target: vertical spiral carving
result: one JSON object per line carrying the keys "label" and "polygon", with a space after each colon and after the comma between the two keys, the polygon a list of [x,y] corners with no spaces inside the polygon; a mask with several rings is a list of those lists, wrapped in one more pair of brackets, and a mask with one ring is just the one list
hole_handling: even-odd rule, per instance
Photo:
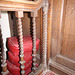
{"label": "vertical spiral carving", "polygon": [[18,18],[18,34],[19,38],[18,36],[19,40],[19,44],[20,50],[21,51],[20,54],[23,55],[23,40],[22,27],[22,23],[20,18]]}
{"label": "vertical spiral carving", "polygon": [[33,51],[36,51],[36,26],[35,17],[33,17]]}
{"label": "vertical spiral carving", "polygon": [[34,16],[32,22],[33,20],[33,55],[32,53],[33,59],[33,70],[35,73],[36,67],[36,54],[37,56],[36,51],[36,23],[35,18]]}
{"label": "vertical spiral carving", "polygon": [[23,47],[23,36],[22,29],[22,25],[21,18],[18,18],[18,34],[19,42],[20,54],[20,62],[19,62],[21,65],[21,74],[24,75],[25,75],[25,74],[24,67],[25,69],[24,63],[25,63],[24,59],[24,55],[23,52],[24,54]]}
{"label": "vertical spiral carving", "polygon": [[43,47],[43,61],[42,61],[44,64],[46,68],[47,66],[47,23],[48,11],[48,2],[44,2],[43,7],[43,39],[42,37],[43,41],[42,45]]}

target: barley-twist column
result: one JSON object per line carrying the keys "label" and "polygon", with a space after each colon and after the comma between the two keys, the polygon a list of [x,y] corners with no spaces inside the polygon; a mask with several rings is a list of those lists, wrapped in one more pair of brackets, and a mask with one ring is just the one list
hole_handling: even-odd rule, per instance
{"label": "barley-twist column", "polygon": [[31,15],[33,18],[32,22],[33,20],[33,55],[32,53],[33,59],[33,69],[32,67],[34,73],[36,70],[36,54],[37,56],[36,51],[36,22],[35,18],[37,17],[37,11],[33,12],[32,11]]}
{"label": "barley-twist column", "polygon": [[48,11],[48,2],[46,2],[48,1],[44,2],[43,7],[43,38],[42,36],[43,42],[42,44],[43,48],[43,61],[42,61],[45,67],[47,68],[47,23]]}
{"label": "barley-twist column", "polygon": [[[4,56],[6,55],[4,49],[2,36],[1,29],[1,24],[0,27],[0,47],[1,45],[0,50],[0,54],[1,58],[0,56],[1,62],[2,71],[1,74],[3,75],[7,75],[9,72],[7,69],[6,57]],[[0,19],[1,17],[1,11],[0,13]]]}
{"label": "barley-twist column", "polygon": [[22,26],[21,18],[23,17],[23,11],[17,11],[19,12],[15,12],[16,16],[18,20],[18,32],[19,44],[20,56],[20,62],[19,62],[21,66],[20,65],[21,71],[21,75],[25,75],[25,74],[24,67],[25,69],[24,63],[25,63],[24,59],[24,55],[23,52],[24,54],[23,47],[23,39]]}

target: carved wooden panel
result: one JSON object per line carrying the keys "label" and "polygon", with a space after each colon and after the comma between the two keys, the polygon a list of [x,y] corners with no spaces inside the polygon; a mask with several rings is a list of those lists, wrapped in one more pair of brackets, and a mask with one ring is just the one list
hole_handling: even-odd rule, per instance
{"label": "carved wooden panel", "polygon": [[[75,20],[74,22],[75,18],[75,0],[52,0],[50,1],[54,1],[50,4],[54,6],[51,6],[52,12],[52,16],[51,20],[52,18],[52,25],[51,23],[52,28],[51,26],[52,31],[51,40],[51,55],[52,61],[50,61],[50,65],[53,67],[54,67],[54,70],[52,67],[52,71],[53,70],[58,73],[57,71],[58,70],[62,71],[62,72],[67,73],[63,75],[69,74],[67,75],[74,75],[75,73]],[[55,69],[56,68],[57,69],[56,71]],[[61,74],[60,72],[59,74]]]}
{"label": "carved wooden panel", "polygon": [[63,36],[62,49],[61,54],[66,57],[71,58],[69,59],[75,60],[75,0],[67,0],[66,10],[65,17],[64,29]]}

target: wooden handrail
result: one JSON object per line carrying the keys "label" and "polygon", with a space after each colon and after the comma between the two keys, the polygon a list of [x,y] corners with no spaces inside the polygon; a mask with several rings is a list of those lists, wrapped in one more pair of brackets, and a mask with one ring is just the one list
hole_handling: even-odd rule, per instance
{"label": "wooden handrail", "polygon": [[0,10],[3,11],[34,11],[40,9],[43,3],[42,4],[43,0],[33,1],[29,1],[17,0],[19,1],[15,0],[0,0]]}

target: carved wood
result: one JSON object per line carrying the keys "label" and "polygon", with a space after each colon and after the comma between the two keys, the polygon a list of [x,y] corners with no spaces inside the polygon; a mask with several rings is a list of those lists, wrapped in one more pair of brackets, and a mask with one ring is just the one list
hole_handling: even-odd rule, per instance
{"label": "carved wood", "polygon": [[[44,2],[43,6],[42,10],[43,8],[43,23],[42,27],[43,33],[42,42],[43,40],[42,44],[43,46],[42,47],[43,49],[42,54],[43,54],[42,58],[43,58],[42,62],[43,66],[42,64],[41,69],[37,69],[39,70],[34,74],[36,75],[45,75],[46,72],[50,70],[48,70],[47,59],[47,25],[48,21],[47,23],[48,11],[48,1],[46,2]],[[40,72],[40,70],[41,70],[41,71]],[[37,73],[38,71],[38,74]],[[32,75],[32,74],[31,73],[31,75]]]}
{"label": "carved wood", "polygon": [[61,71],[69,75],[75,75],[75,71],[71,69],[60,64],[52,60],[50,60],[49,63],[50,66],[54,67],[60,71]]}
{"label": "carved wood", "polygon": [[[16,12],[16,16],[18,19],[18,32],[19,40],[20,52],[21,50],[20,54],[21,62],[20,60],[21,66],[21,71],[22,69],[21,74],[24,75],[24,58],[23,55],[24,57],[23,52],[23,40],[22,36],[23,38],[22,33],[22,28],[21,19],[23,16],[23,12],[20,11],[34,11],[40,9],[42,5],[42,1],[44,0],[42,0],[35,2],[24,2],[26,3],[22,2],[18,1],[18,2],[13,0],[13,1],[2,0],[1,2],[0,0],[0,10],[5,11],[3,10],[12,11],[19,11],[17,12]],[[44,68],[44,65],[47,69],[47,24],[48,10],[48,2],[46,2],[48,1],[44,2],[43,7],[43,59],[42,63],[44,64],[42,68]],[[36,68],[35,70],[36,67],[35,64],[36,66],[36,32],[35,25],[36,27],[35,20],[36,15],[37,16],[35,12],[31,12],[34,14],[32,14],[33,18],[33,37],[34,35],[33,40],[33,61],[34,61],[33,65],[34,67],[33,68],[35,72]],[[44,69],[43,70],[39,73],[41,73]],[[38,70],[40,71],[40,69]]]}
{"label": "carved wood", "polygon": [[43,71],[43,68],[44,64],[40,64],[39,67],[38,66],[34,74],[32,71],[29,75],[41,75]]}
{"label": "carved wood", "polygon": [[45,68],[47,68],[47,27],[48,21],[47,23],[48,11],[48,1],[46,1],[45,3],[44,1],[43,8],[43,29],[42,27],[43,31],[43,39],[42,37],[43,41],[42,39],[43,43],[42,41],[43,48],[43,52],[42,55],[43,53],[43,58],[42,63],[43,63]]}
{"label": "carved wood", "polygon": [[[53,0],[51,0],[49,1],[49,5],[48,18],[48,26],[47,30],[48,32],[47,37],[48,35],[47,41],[48,39],[47,44],[47,49],[48,47],[47,51],[48,49],[47,56],[47,66],[48,64],[50,59],[51,53],[51,37],[52,33],[51,35],[52,27],[52,15],[53,11],[52,13],[53,7]],[[49,67],[49,66],[48,65],[48,67]]]}
{"label": "carved wood", "polygon": [[[75,60],[74,53],[75,53],[74,49],[75,47],[74,46],[75,42],[74,41],[75,38],[74,31],[75,33],[74,29],[75,31],[74,26],[74,22],[75,24],[74,20],[75,16],[74,18],[75,14],[75,11],[74,11],[71,9],[75,7],[75,5],[73,4],[75,1],[73,0],[69,0],[71,1],[66,0],[62,0],[58,1],[60,0],[55,1],[53,0],[54,1],[50,4],[53,4],[53,8],[52,13],[53,11],[52,15],[53,13],[52,18],[52,38],[51,36],[52,40],[51,47],[52,47],[51,51],[52,53],[51,54],[52,60],[56,62],[61,64],[62,65],[63,65],[72,70],[75,70],[75,63],[74,58]],[[54,71],[55,69],[56,68],[57,69],[56,67],[57,66],[53,66]],[[65,71],[62,71],[60,68],[60,71],[64,72],[65,74],[66,68]],[[58,70],[57,71],[58,74],[59,72],[58,73],[59,70]]]}
{"label": "carved wood", "polygon": [[65,57],[61,55],[57,55],[55,59],[56,62],[61,64],[73,70],[75,70],[75,61]]}
{"label": "carved wood", "polygon": [[37,11],[33,12],[32,11],[31,15],[33,18],[33,55],[32,53],[33,59],[33,69],[32,67],[34,73],[36,70],[36,58],[37,54],[36,49],[36,23],[35,19],[37,16]]}
{"label": "carved wood", "polygon": [[23,11],[19,11],[15,12],[15,14],[18,20],[18,32],[19,44],[20,56],[20,62],[18,62],[22,65],[20,66],[21,70],[21,74],[24,75],[25,75],[24,67],[25,69],[24,63],[25,63],[24,59],[24,55],[23,52],[24,54],[23,47],[23,39],[22,26],[21,18],[23,17]]}

